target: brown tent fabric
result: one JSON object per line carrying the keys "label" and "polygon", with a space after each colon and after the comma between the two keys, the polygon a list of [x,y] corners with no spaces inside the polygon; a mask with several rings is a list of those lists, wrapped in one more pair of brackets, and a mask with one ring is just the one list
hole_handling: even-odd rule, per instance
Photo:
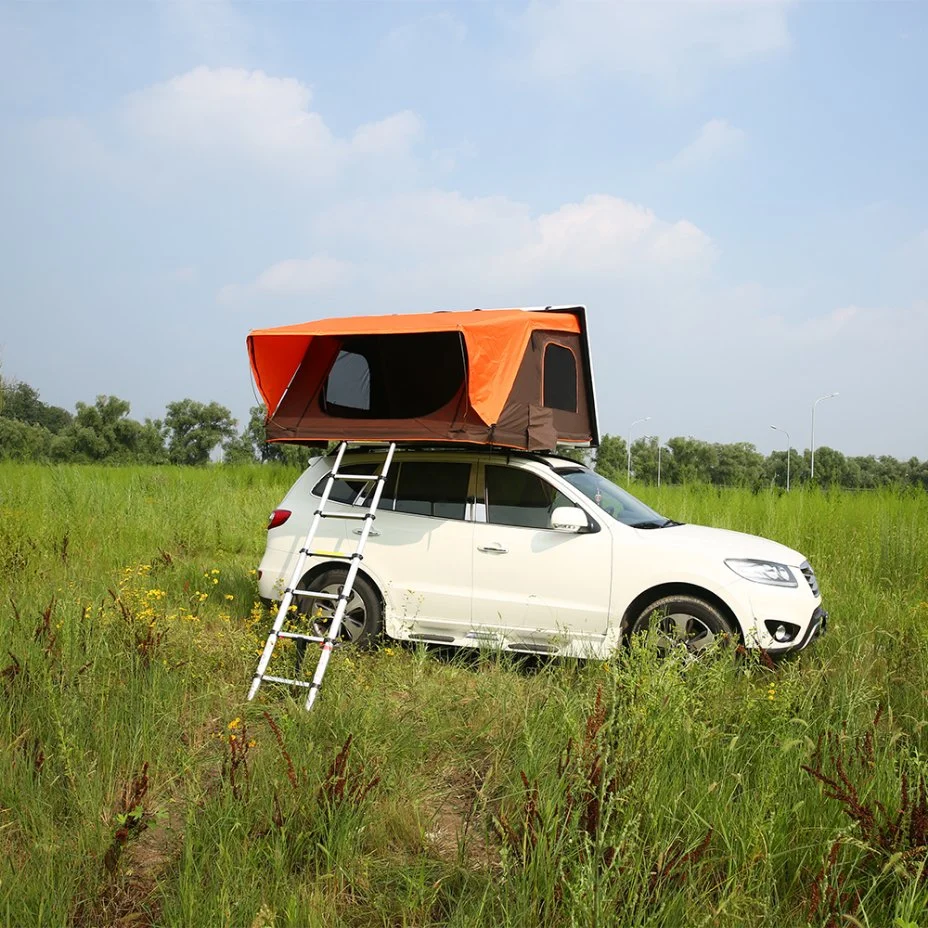
{"label": "brown tent fabric", "polygon": [[267,440],[320,444],[333,440],[433,443],[462,442],[535,450],[553,449],[557,443],[598,444],[592,376],[583,307],[554,307],[537,310],[518,309],[341,318],[253,331],[247,339],[254,379],[268,409]]}

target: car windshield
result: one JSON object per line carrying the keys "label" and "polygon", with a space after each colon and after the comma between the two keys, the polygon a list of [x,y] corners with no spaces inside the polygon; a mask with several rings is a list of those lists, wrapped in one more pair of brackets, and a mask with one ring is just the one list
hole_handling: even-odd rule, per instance
{"label": "car windshield", "polygon": [[556,471],[572,485],[614,518],[627,525],[638,528],[662,528],[673,525],[679,524],[660,515],[630,494],[595,472],[581,468],[560,468]]}

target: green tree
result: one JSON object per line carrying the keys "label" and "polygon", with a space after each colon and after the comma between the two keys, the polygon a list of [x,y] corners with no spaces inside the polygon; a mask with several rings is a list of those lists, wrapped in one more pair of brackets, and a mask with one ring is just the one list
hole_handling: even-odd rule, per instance
{"label": "green tree", "polygon": [[595,456],[595,470],[613,482],[624,482],[627,469],[627,444],[624,437],[606,434],[603,435]]}
{"label": "green tree", "polygon": [[694,438],[677,436],[668,440],[666,444],[671,453],[667,469],[667,482],[678,483],[686,483],[695,482],[710,483],[718,462],[718,448],[708,443]]}
{"label": "green tree", "polygon": [[712,476],[712,482],[717,485],[751,487],[759,487],[762,481],[764,465],[764,458],[756,449],[754,445],[746,442],[727,444],[714,445],[716,461]]}
{"label": "green tree", "polygon": [[[631,468],[635,480],[656,483],[658,474],[658,459],[660,443],[658,438],[654,436],[642,436],[633,442],[631,448]],[[663,471],[664,460],[661,453],[661,470]]]}
{"label": "green tree", "polygon": [[47,429],[11,418],[0,417],[0,460],[36,461],[45,459],[49,457],[53,436]]}
{"label": "green tree", "polygon": [[130,403],[116,396],[99,395],[93,405],[77,402],[74,419],[56,436],[52,444],[51,455],[57,460],[83,462],[137,463],[162,463],[166,458],[160,423],[146,420],[144,424],[129,418]]}
{"label": "green tree", "polygon": [[37,425],[45,428],[52,433],[59,433],[72,419],[71,414],[62,408],[46,404],[40,400],[38,391],[26,383],[19,381],[6,381],[0,378],[0,416],[32,425]]}
{"label": "green tree", "polygon": [[212,451],[219,445],[236,437],[235,427],[236,421],[227,408],[215,402],[204,404],[188,398],[168,404],[163,426],[167,437],[168,457],[171,463],[189,465],[202,465],[208,462]]}

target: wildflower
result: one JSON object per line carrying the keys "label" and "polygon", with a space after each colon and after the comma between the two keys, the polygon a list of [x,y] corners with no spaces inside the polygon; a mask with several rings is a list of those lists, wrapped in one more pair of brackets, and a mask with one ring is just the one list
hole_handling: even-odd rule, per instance
{"label": "wildflower", "polygon": [[241,718],[237,717],[228,723],[228,729],[232,730],[238,728],[240,725]]}
{"label": "wildflower", "polygon": [[226,601],[233,601],[234,599],[234,595],[232,594],[225,594],[225,597],[224,597]]}
{"label": "wildflower", "polygon": [[394,653],[393,649],[389,647],[385,647],[383,650],[385,654],[390,655]]}

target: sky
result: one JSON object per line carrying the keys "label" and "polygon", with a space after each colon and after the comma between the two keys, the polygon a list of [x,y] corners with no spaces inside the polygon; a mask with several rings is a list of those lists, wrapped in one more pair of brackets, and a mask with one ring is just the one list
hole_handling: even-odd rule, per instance
{"label": "sky", "polygon": [[221,402],[243,423],[256,400],[244,345],[248,330],[333,316],[579,303],[588,307],[601,431],[636,437],[688,435],[714,442],[753,442],[763,453],[785,446],[784,428],[794,448],[809,447],[812,401],[837,391],[816,410],[815,442],[853,454],[928,457],[928,2],[799,2],[300,2],[12,3],[0,0],[0,374],[35,386],[44,402],[71,408],[105,393],[127,399],[134,418],[161,417],[168,402],[184,398]]}

